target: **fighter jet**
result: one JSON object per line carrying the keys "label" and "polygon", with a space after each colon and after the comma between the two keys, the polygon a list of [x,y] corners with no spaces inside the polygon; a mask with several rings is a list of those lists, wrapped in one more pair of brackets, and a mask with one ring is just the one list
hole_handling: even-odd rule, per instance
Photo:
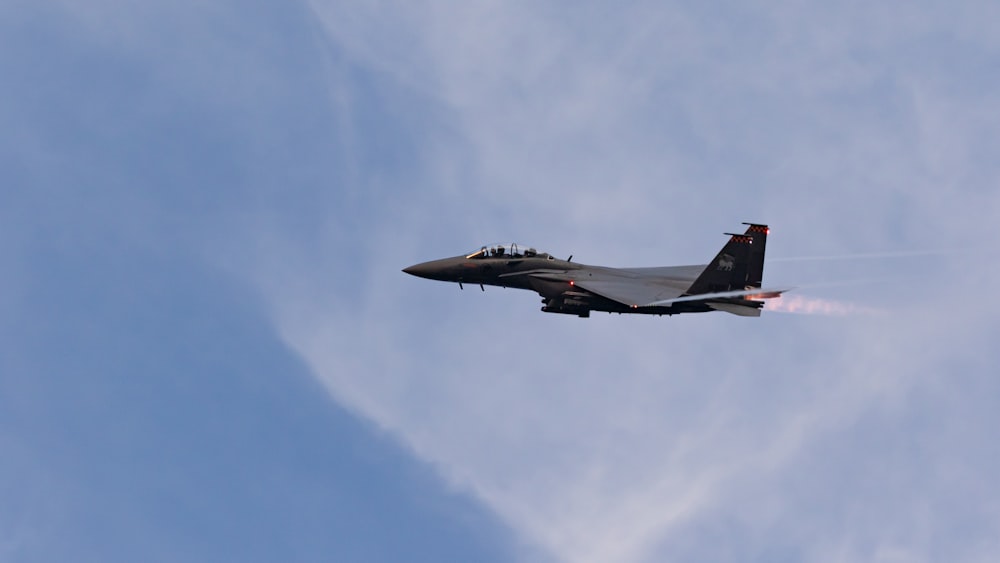
{"label": "fighter jet", "polygon": [[717,311],[752,317],[760,316],[765,299],[778,297],[788,289],[761,289],[768,225],[743,223],[749,226],[743,234],[725,233],[731,238],[708,265],[625,268],[594,266],[560,259],[531,247],[514,244],[494,244],[484,246],[468,254],[420,263],[403,269],[405,273],[424,278],[458,283],[461,289],[466,284],[490,285],[536,291],[542,298],[542,311],[588,317],[592,311],[619,313],[662,315]]}

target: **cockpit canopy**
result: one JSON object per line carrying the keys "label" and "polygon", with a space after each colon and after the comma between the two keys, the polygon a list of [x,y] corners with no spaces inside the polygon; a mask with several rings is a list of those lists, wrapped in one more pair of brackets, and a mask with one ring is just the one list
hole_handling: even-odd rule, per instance
{"label": "cockpit canopy", "polygon": [[546,253],[538,252],[535,248],[513,243],[506,244],[502,243],[483,246],[480,249],[468,254],[466,259],[505,258],[531,258],[535,257],[540,258],[553,259],[550,255]]}

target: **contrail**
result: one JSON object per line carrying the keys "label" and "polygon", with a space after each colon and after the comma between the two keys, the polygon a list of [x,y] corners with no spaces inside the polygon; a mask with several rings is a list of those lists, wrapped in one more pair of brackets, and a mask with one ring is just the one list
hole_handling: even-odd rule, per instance
{"label": "contrail", "polygon": [[904,251],[837,255],[788,257],[768,258],[768,262],[814,261],[825,261],[844,260],[863,259],[896,258],[915,257],[937,255],[954,254],[956,251],[938,250],[924,250],[920,251]]}

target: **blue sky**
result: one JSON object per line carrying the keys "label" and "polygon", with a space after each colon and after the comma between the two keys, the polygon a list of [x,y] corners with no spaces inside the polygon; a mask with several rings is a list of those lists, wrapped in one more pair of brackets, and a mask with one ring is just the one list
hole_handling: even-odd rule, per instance
{"label": "blue sky", "polygon": [[[1000,45],[991,26],[1000,14],[990,2],[891,4],[780,2],[761,9],[737,4],[497,2],[177,2],[152,6],[123,0],[15,2],[0,5],[0,253],[0,561],[220,561],[994,561],[1000,548],[1000,451],[994,436],[1000,395],[997,309],[988,291],[999,270],[994,222],[1000,214],[1000,165],[994,149],[1000,128]],[[741,220],[771,223],[765,282],[799,288],[758,320],[715,314],[652,319],[596,315],[588,320],[539,313],[537,295],[511,290],[468,291],[404,276],[400,267],[512,239],[585,262],[629,267],[706,262]]]}

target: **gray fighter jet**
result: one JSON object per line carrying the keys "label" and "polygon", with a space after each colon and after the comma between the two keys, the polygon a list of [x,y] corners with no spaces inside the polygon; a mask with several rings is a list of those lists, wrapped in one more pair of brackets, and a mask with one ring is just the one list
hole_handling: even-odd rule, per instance
{"label": "gray fighter jet", "polygon": [[722,311],[742,316],[759,316],[765,299],[777,297],[788,289],[765,289],[761,288],[766,241],[770,229],[763,224],[743,223],[749,226],[743,234],[726,233],[731,238],[708,265],[631,268],[617,268],[587,265],[559,259],[530,247],[513,244],[496,244],[485,246],[469,254],[421,263],[405,268],[403,272],[423,278],[468,284],[488,285],[533,290],[542,296],[542,311],[589,317],[591,311],[662,315],[699,312]]}

